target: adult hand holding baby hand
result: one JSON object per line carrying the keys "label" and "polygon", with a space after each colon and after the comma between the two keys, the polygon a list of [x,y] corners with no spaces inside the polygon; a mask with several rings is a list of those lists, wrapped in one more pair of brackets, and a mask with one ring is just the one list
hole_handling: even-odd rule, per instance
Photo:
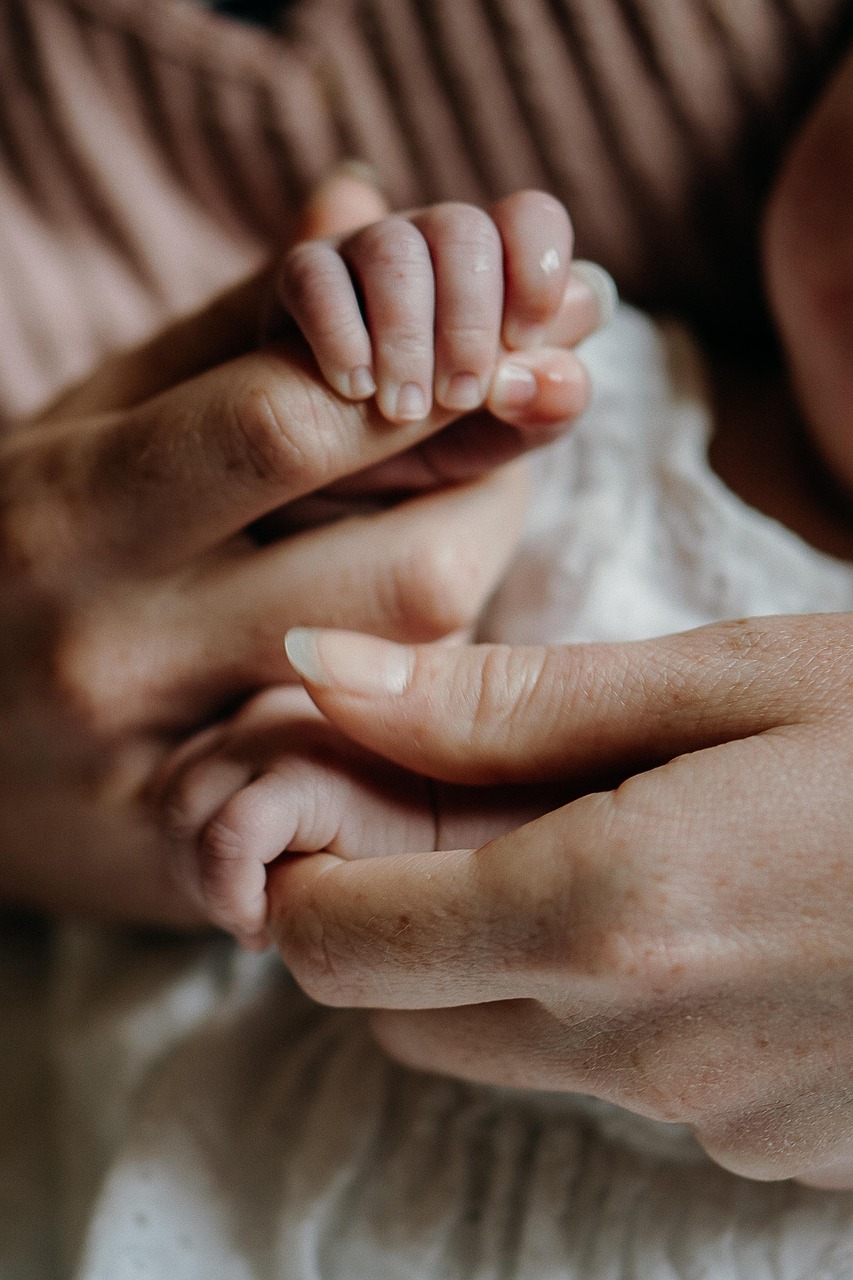
{"label": "adult hand holding baby hand", "polygon": [[[134,353],[116,358],[38,419],[10,433],[0,453],[0,588],[4,652],[0,756],[0,897],[66,911],[85,910],[174,924],[199,918],[170,882],[160,836],[142,821],[135,801],[148,776],[176,737],[253,689],[280,677],[280,633],[295,622],[354,626],[403,640],[434,638],[470,624],[504,564],[523,513],[524,487],[511,469],[480,477],[469,484],[260,547],[246,534],[247,525],[357,472],[377,474],[389,458],[416,448],[458,416],[441,410],[421,422],[392,426],[369,404],[347,404],[328,392],[300,345],[257,347],[258,316],[270,284],[268,276],[250,282]],[[327,191],[310,211],[314,231],[335,231],[378,214],[376,193],[357,184],[354,192]]]}
{"label": "adult hand holding baby hand", "polygon": [[326,1003],[372,1007],[375,1034],[392,1055],[413,1066],[500,1084],[590,1093],[656,1119],[688,1123],[711,1156],[728,1169],[762,1180],[795,1176],[820,1186],[853,1186],[853,1127],[849,1112],[853,1002],[853,672],[849,615],[735,621],[645,643],[531,648],[408,648],[331,633],[300,634],[291,648],[316,704],[335,725],[355,740],[408,768],[452,783],[572,782],[597,770],[626,778],[619,787],[576,800],[477,850],[349,862],[322,854],[273,867],[270,883],[271,924],[286,961],[307,991]]}

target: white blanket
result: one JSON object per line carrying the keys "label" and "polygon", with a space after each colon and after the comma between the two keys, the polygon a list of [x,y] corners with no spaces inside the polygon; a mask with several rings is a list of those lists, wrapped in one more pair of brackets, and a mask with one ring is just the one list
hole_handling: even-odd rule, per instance
{"label": "white blanket", "polygon": [[[412,1073],[390,1064],[369,1040],[361,1014],[319,1009],[299,993],[275,957],[242,956],[225,939],[200,942],[77,927],[62,930],[53,947],[10,926],[1,937],[3,1022],[0,1038],[0,1275],[16,1280],[142,1280],[642,1280],[849,1280],[853,1275],[853,1195],[814,1193],[790,1184],[753,1185],[709,1163],[685,1130],[640,1120],[592,1100],[501,1092]],[[483,637],[521,642],[645,637],[744,614],[853,609],[853,567],[821,555],[735,498],[709,470],[706,456],[711,427],[698,360],[685,338],[624,309],[609,330],[586,346],[597,392],[594,407],[574,434],[537,459],[538,495],[525,544],[487,613]],[[52,1113],[45,1109],[48,1062],[54,1083]]]}

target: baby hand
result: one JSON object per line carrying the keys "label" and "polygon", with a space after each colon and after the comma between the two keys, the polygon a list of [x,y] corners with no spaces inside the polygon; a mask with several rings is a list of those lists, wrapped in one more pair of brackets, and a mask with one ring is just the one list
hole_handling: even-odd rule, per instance
{"label": "baby hand", "polygon": [[161,777],[156,796],[173,839],[174,869],[183,889],[201,906],[208,921],[232,933],[245,948],[259,951],[267,946],[267,866],[283,854],[327,851],[352,859],[476,846],[511,830],[549,806],[525,790],[437,787],[431,780],[394,765],[346,739],[320,716],[301,686],[281,686],[260,693],[226,723],[202,732],[175,753]]}
{"label": "baby hand", "polygon": [[471,205],[448,203],[382,219],[354,233],[330,239],[304,241],[286,255],[278,276],[278,294],[304,335],[327,382],[344,398],[364,401],[375,394],[380,413],[391,422],[419,421],[427,416],[434,404],[453,412],[471,411],[486,403],[496,374],[517,385],[502,387],[501,405],[533,394],[535,377],[522,361],[499,367],[500,354],[544,346],[572,346],[608,319],[616,298],[606,273],[589,263],[572,263],[572,228],[566,211],[556,198],[529,190],[504,198],[486,212]]}

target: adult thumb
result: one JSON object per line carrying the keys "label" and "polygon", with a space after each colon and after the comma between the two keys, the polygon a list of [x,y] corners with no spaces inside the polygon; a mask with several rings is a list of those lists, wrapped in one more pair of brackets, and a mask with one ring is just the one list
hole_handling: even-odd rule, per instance
{"label": "adult thumb", "polygon": [[625,644],[583,644],[546,647],[398,645],[355,633],[308,629],[292,629],[286,639],[287,654],[319,709],[349,737],[406,767],[442,780],[475,784],[540,781],[636,764],[647,765],[796,720],[799,714],[791,673],[814,652],[808,618],[775,618],[726,623],[655,640]]}

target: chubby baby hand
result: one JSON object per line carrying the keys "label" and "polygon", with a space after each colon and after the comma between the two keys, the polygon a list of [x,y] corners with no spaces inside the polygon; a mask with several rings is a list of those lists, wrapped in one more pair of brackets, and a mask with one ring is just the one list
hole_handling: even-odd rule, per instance
{"label": "chubby baby hand", "polygon": [[452,412],[468,412],[487,404],[497,416],[512,415],[539,391],[533,369],[523,359],[500,361],[503,353],[572,346],[608,320],[616,301],[612,280],[591,263],[572,263],[572,228],[564,207],[552,195],[524,190],[499,201],[488,211],[463,203],[446,203],[383,219],[341,237],[304,241],[287,254],[278,273],[277,295],[304,335],[328,384],[344,398],[363,401],[375,395],[380,412],[391,422],[421,421],[434,405]]}
{"label": "chubby baby hand", "polygon": [[248,950],[263,950],[267,945],[267,867],[282,855],[327,851],[352,859],[478,846],[544,811],[538,796],[521,789],[466,789],[441,786],[386,761],[344,738],[320,715],[301,686],[279,686],[257,695],[228,721],[204,731],[179,748],[165,766],[156,789],[156,799],[173,842],[173,868],[181,888],[201,908],[209,922],[228,931]]}

